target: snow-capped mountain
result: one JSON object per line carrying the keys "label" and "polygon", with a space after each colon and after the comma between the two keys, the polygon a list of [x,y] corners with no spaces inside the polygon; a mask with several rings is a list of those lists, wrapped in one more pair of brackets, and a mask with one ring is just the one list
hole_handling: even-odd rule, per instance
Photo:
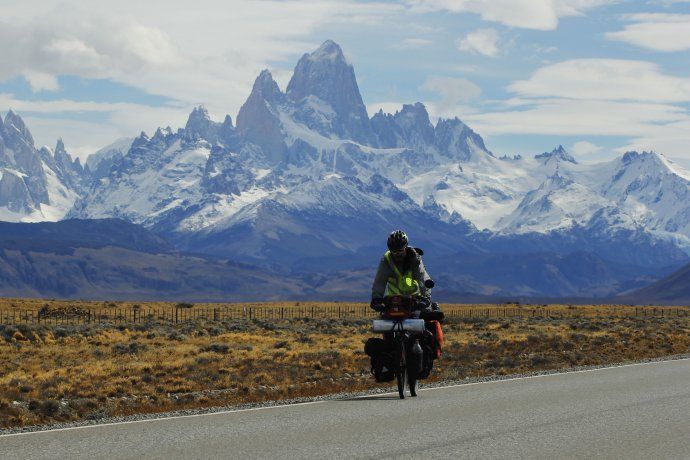
{"label": "snow-capped mountain", "polygon": [[609,224],[621,226],[622,218],[630,229],[640,228],[660,238],[673,241],[685,248],[690,247],[690,211],[687,199],[690,185],[689,175],[661,154],[650,152],[629,152],[615,160],[597,164],[580,164],[560,146],[551,152],[540,154],[532,158],[505,158],[444,165],[433,171],[400,185],[419,203],[433,203],[449,213],[455,212],[468,219],[479,228],[502,234],[529,233],[546,233],[571,229],[575,226],[594,225],[593,219],[602,219],[602,210],[615,210],[616,219]]}
{"label": "snow-capped mountain", "polygon": [[52,150],[46,147],[39,149],[35,147],[33,137],[20,116],[10,110],[4,120],[0,119],[0,220],[13,222],[28,221],[53,221],[61,219],[73,205],[78,196],[84,191],[88,178],[78,158],[73,160],[67,152],[61,139],[57,143],[56,148]]}
{"label": "snow-capped mountain", "polygon": [[[407,105],[394,115],[380,114],[369,120],[352,69],[338,45],[328,40],[316,51],[301,58],[284,94],[266,70],[257,77],[248,99],[239,111],[236,128],[228,116],[223,123],[212,122],[204,108],[195,108],[183,130],[159,130],[150,138],[143,134],[134,141],[128,154],[113,164],[111,174],[96,183],[89,193],[76,204],[70,216],[95,218],[116,216],[146,225],[196,250],[215,251],[220,246],[257,258],[265,258],[272,249],[291,239],[310,249],[322,248],[320,253],[353,252],[378,240],[402,220],[420,235],[428,228],[442,226],[449,235],[468,232],[472,225],[457,215],[451,225],[436,218],[435,214],[414,201],[395,184],[445,163],[493,157],[479,136],[457,119],[443,120],[433,127],[423,104]],[[457,250],[466,244],[449,236],[450,244],[441,244]],[[308,246],[305,241],[321,242]]]}
{"label": "snow-capped mountain", "polygon": [[329,40],[313,53],[304,55],[298,62],[285,94],[286,98],[293,106],[293,119],[307,127],[328,137],[333,135],[342,139],[349,139],[365,145],[372,145],[376,142],[369,118],[358,88],[353,68],[346,60],[339,45]]}
{"label": "snow-capped mountain", "polygon": [[[631,152],[616,160],[598,165],[581,165],[563,147],[529,158],[497,158],[488,150],[481,137],[457,118],[432,123],[423,103],[407,104],[394,114],[377,113],[369,119],[353,70],[336,43],[329,41],[300,59],[284,93],[267,70],[260,72],[234,126],[228,115],[222,123],[212,121],[203,107],[195,108],[182,130],[160,129],[150,138],[143,133],[133,141],[127,154],[111,155],[108,175],[98,179],[74,207],[69,216],[90,218],[121,217],[163,233],[184,248],[212,253],[223,252],[255,260],[321,257],[351,256],[366,247],[375,245],[391,228],[404,227],[417,239],[448,251],[472,250],[490,251],[501,240],[528,247],[573,241],[582,244],[608,237],[630,245],[647,245],[660,252],[662,261],[671,246],[690,247],[690,214],[687,207],[688,177],[660,154]],[[669,262],[685,256],[675,251]]]}
{"label": "snow-capped mountain", "polygon": [[[300,59],[284,93],[267,70],[260,72],[234,123],[230,116],[217,123],[202,106],[194,109],[183,129],[160,128],[150,137],[144,133],[134,139],[123,139],[89,157],[85,168],[70,158],[60,140],[55,149],[35,149],[29,131],[13,112],[2,125],[0,200],[4,220],[58,220],[71,205],[68,217],[89,218],[118,217],[142,225],[169,239],[178,249],[264,264],[283,270],[312,273],[366,266],[374,263],[387,233],[393,228],[406,228],[416,245],[426,248],[432,261],[449,269],[447,282],[460,291],[488,285],[482,292],[497,294],[510,279],[489,281],[492,264],[529,258],[563,268],[570,264],[575,251],[616,279],[616,286],[636,286],[635,276],[649,276],[655,269],[684,262],[690,249],[689,176],[661,154],[630,152],[615,160],[595,165],[581,164],[562,147],[531,157],[496,157],[474,131],[457,118],[432,122],[423,103],[405,104],[394,115],[380,111],[369,118],[353,70],[336,43],[329,41]],[[586,273],[585,264],[573,272],[569,287],[541,291],[561,294],[587,292],[594,284],[602,294],[619,288],[603,285]],[[506,292],[539,293],[538,279],[523,280],[525,287]],[[469,279],[474,271],[486,278]]]}
{"label": "snow-capped mountain", "polygon": [[84,168],[88,168],[88,172],[93,179],[99,179],[105,177],[109,174],[111,166],[117,161],[123,157],[128,153],[134,138],[123,137],[88,156]]}

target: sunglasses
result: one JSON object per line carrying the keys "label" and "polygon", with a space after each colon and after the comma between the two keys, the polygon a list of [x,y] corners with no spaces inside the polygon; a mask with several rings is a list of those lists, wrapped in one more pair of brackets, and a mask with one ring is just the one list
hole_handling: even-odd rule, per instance
{"label": "sunglasses", "polygon": [[395,255],[400,256],[404,255],[406,251],[406,248],[403,248],[399,250],[393,250],[392,249],[391,254]]}

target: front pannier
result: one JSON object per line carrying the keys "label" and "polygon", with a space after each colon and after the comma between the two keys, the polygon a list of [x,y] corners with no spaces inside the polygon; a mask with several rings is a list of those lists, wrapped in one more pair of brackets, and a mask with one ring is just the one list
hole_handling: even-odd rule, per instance
{"label": "front pannier", "polygon": [[374,376],[377,382],[387,382],[392,381],[395,377],[395,362],[393,354],[389,344],[383,338],[369,338],[365,344],[364,351],[371,359],[371,372]]}

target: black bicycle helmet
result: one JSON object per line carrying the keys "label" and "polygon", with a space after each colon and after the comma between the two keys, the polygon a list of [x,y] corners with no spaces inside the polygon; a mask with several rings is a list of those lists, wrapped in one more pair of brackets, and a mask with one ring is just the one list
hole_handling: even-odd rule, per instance
{"label": "black bicycle helmet", "polygon": [[388,238],[387,243],[388,249],[391,251],[399,251],[404,248],[408,246],[408,238],[404,231],[400,230],[396,230],[391,233]]}

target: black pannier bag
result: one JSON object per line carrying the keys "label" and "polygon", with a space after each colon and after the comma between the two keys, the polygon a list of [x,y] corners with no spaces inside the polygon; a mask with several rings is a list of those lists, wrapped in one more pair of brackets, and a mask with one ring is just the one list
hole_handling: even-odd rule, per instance
{"label": "black pannier bag", "polygon": [[416,377],[421,380],[426,379],[430,375],[435,357],[436,340],[433,334],[429,330],[425,330],[420,340],[420,344],[423,352],[422,363],[422,372]]}
{"label": "black pannier bag", "polygon": [[383,338],[369,338],[365,344],[364,351],[371,359],[371,372],[374,376],[377,382],[387,382],[392,381],[395,377],[395,364],[393,354],[389,344]]}

